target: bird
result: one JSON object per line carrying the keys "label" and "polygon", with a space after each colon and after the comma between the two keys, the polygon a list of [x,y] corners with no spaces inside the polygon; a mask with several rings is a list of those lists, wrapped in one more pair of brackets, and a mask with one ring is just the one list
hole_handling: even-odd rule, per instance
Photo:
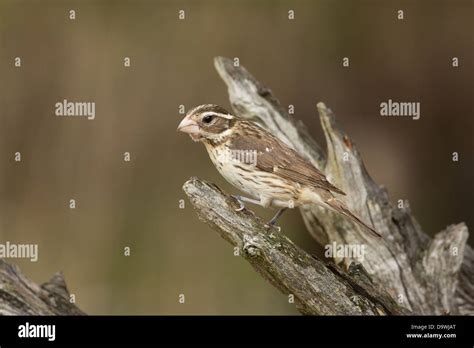
{"label": "bird", "polygon": [[232,185],[250,196],[234,195],[239,204],[238,210],[245,209],[245,203],[257,204],[265,208],[278,208],[277,212],[265,226],[275,226],[277,221],[287,209],[305,205],[317,204],[329,210],[340,214],[362,226],[374,236],[381,238],[380,234],[354,214],[336,195],[347,195],[340,189],[330,183],[324,174],[296,151],[256,123],[242,118],[232,114],[222,107],[214,104],[203,104],[190,109],[178,125],[177,131],[188,134],[193,141],[203,143],[212,162],[222,176]]}

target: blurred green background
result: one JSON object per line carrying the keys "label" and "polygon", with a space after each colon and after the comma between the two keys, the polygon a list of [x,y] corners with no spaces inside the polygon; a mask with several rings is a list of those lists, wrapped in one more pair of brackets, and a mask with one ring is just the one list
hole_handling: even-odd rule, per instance
{"label": "blurred green background", "polygon": [[[259,277],[243,259],[234,256],[231,246],[197,219],[188,200],[185,209],[179,209],[179,199],[185,199],[181,186],[192,175],[213,181],[228,192],[237,192],[218,175],[202,146],[174,130],[182,117],[177,110],[181,103],[188,109],[198,104],[217,103],[229,108],[226,89],[213,67],[213,56],[236,57],[255,77],[272,89],[283,105],[294,104],[295,117],[304,121],[318,141],[325,146],[316,111],[316,102],[323,101],[335,111],[339,122],[356,143],[372,176],[389,190],[392,201],[407,198],[426,233],[433,234],[450,224],[464,221],[473,229],[473,63],[473,1],[158,1],[0,1],[0,243],[39,243],[39,261],[10,260],[37,282],[45,282],[55,271],[62,270],[80,308],[91,314],[297,314],[287,298]],[[421,102],[421,120],[380,117],[379,104],[387,100]],[[319,250],[303,226],[298,210],[282,217],[283,231],[299,245],[313,253]],[[63,100],[96,102],[96,119],[56,117],[54,104]],[[70,198],[77,199],[77,208],[71,211],[68,206]],[[14,57],[22,57],[22,68],[14,68]],[[350,57],[350,68],[342,68],[342,57]],[[452,68],[451,57],[459,57],[460,67]],[[131,57],[131,68],[123,67],[123,57]],[[22,163],[14,162],[14,152],[22,152]],[[131,152],[131,163],[123,162],[123,152]],[[399,22],[396,10],[404,9],[405,19]],[[178,10],[185,9],[186,20],[178,20]],[[125,246],[131,247],[131,257],[122,256]],[[295,11],[295,21],[287,20],[289,9]],[[273,212],[257,210],[258,214],[269,218]],[[76,10],[76,20],[68,19],[70,9]],[[461,158],[456,164],[451,159],[454,150]],[[187,297],[184,305],[177,301],[180,293]]]}

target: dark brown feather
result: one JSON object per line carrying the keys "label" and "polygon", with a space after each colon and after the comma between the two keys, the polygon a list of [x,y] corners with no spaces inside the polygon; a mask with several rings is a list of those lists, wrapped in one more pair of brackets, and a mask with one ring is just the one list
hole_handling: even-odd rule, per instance
{"label": "dark brown feather", "polygon": [[212,112],[225,114],[229,114],[229,112],[221,106],[213,104],[204,104],[196,107],[187,112],[187,115],[193,115],[200,114],[206,112]]}
{"label": "dark brown feather", "polygon": [[376,231],[365,223],[359,218],[355,215],[341,202],[336,199],[331,199],[325,202],[328,205],[334,210],[341,214],[346,216],[350,218],[356,222],[360,225],[364,227],[368,230],[375,236],[379,238],[383,237]]}
{"label": "dark brown feather", "polygon": [[263,171],[276,174],[283,178],[293,181],[302,185],[306,185],[334,192],[345,195],[343,191],[331,184],[322,173],[309,162],[295,151],[268,132],[255,124],[247,121],[239,120],[235,127],[236,132],[232,136],[229,147],[233,150],[257,151],[257,168]]}

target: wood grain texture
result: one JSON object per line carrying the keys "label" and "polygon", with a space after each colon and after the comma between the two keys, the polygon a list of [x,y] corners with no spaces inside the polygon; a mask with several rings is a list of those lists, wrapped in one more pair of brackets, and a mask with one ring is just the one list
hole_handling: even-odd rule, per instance
{"label": "wood grain texture", "polygon": [[276,228],[268,229],[263,221],[248,210],[236,211],[239,205],[235,199],[224,194],[217,186],[196,178],[192,178],[182,186],[194,207],[199,218],[208,224],[234,247],[238,247],[241,256],[245,258],[261,276],[285,294],[294,296],[296,306],[302,314],[335,315],[351,314],[356,315],[393,315],[408,314],[409,312],[397,304],[384,290],[373,283],[360,265],[353,264],[347,273],[334,264],[329,266],[302,250]]}
{"label": "wood grain texture", "polygon": [[85,315],[80,309],[70,302],[70,296],[64,279],[61,273],[57,273],[46,283],[39,285],[29,279],[22,274],[17,266],[12,265],[0,259],[0,315]]}

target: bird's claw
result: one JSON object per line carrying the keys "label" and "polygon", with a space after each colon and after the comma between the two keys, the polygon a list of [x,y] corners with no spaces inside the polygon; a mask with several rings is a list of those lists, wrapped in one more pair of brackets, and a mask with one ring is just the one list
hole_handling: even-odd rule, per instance
{"label": "bird's claw", "polygon": [[268,230],[273,228],[275,229],[279,232],[281,231],[281,227],[279,226],[274,225],[276,224],[269,222],[271,223],[266,223],[264,226],[264,228]]}
{"label": "bird's claw", "polygon": [[234,210],[237,212],[239,212],[245,209],[245,206],[241,199],[238,198],[240,197],[235,196],[231,196],[239,203],[239,207]]}

